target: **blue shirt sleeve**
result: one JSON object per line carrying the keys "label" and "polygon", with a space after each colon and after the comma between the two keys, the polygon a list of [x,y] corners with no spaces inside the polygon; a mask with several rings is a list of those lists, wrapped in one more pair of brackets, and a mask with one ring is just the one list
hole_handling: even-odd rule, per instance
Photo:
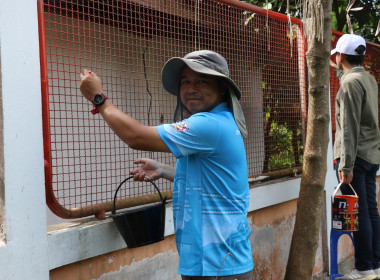
{"label": "blue shirt sleeve", "polygon": [[162,139],[174,155],[177,159],[178,158],[195,154],[208,154],[214,150],[219,139],[220,132],[217,122],[213,120],[212,114],[206,112],[204,113],[198,113],[183,121],[171,124],[164,124],[156,127],[159,134]]}

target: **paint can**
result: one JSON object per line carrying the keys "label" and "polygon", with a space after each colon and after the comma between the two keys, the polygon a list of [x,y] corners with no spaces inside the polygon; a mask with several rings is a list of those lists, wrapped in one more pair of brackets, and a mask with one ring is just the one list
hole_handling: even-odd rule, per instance
{"label": "paint can", "polygon": [[353,195],[347,195],[337,194],[338,191],[343,183],[340,183],[336,188],[332,196],[332,229],[340,231],[359,231],[358,214],[359,213],[358,196],[353,188],[350,183],[349,185],[353,193]]}
{"label": "paint can", "polygon": [[112,214],[111,216],[120,234],[123,238],[129,248],[133,248],[147,245],[164,240],[165,220],[165,212],[166,196],[163,200],[161,194],[158,188],[154,182],[150,180],[148,180],[155,188],[158,192],[162,202],[139,206],[132,209],[128,209],[120,213],[116,213],[116,200],[117,194],[122,184],[134,176],[130,176],[119,185],[115,193]]}

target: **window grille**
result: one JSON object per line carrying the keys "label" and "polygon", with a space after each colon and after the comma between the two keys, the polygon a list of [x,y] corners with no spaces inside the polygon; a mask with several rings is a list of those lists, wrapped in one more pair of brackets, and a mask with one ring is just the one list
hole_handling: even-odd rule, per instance
{"label": "window grille", "polygon": [[[120,182],[134,169],[133,160],[140,157],[149,157],[174,165],[175,160],[171,154],[136,151],[129,148],[116,137],[99,115],[91,116],[92,105],[83,98],[79,90],[79,71],[84,68],[90,69],[98,74],[102,79],[105,92],[115,105],[146,125],[157,125],[172,122],[175,105],[175,98],[163,90],[160,74],[162,67],[169,58],[182,55],[197,49],[209,49],[221,53],[229,63],[231,77],[241,89],[243,96],[241,100],[250,137],[245,141],[250,180],[288,175],[297,170],[301,170],[306,116],[306,86],[305,45],[301,22],[293,17],[290,25],[286,16],[269,11],[239,1],[183,0],[162,1],[158,0],[139,1],[135,0],[66,0],[38,0],[39,16],[45,159],[47,202],[51,210],[60,217],[71,218],[93,215],[102,216],[111,209],[114,191]],[[120,192],[120,207],[128,207],[159,199],[152,188],[142,183],[132,182]],[[172,184],[160,179],[157,185],[170,196]]]}

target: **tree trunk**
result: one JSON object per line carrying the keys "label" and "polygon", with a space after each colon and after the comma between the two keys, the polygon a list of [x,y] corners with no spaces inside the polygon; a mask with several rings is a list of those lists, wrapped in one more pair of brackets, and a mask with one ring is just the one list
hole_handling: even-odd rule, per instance
{"label": "tree trunk", "polygon": [[[297,207],[296,221],[290,249],[289,259],[287,264],[285,280],[311,279],[313,270],[315,263],[315,257],[318,246],[319,236],[323,206],[324,194],[324,187],[326,172],[326,161],[329,138],[329,64],[331,44],[331,10],[332,0],[323,0],[319,2],[323,5],[323,42],[317,39],[316,34],[308,34],[308,50],[306,56],[307,61],[309,78],[308,99],[308,119],[307,132],[300,192]],[[319,0],[310,0],[316,4]]]}

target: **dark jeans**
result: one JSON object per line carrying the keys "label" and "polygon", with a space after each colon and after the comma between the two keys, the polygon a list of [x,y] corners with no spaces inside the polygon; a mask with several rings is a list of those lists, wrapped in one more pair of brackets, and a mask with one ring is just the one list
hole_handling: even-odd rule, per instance
{"label": "dark jeans", "polygon": [[[355,268],[360,271],[374,269],[380,267],[380,221],[376,198],[376,174],[380,165],[372,164],[358,157],[356,157],[353,173],[353,179],[351,184],[359,197],[359,215],[358,213],[359,230],[353,233],[355,246]],[[349,186],[342,184],[341,189],[343,195],[353,194]],[[336,171],[338,176],[339,159],[336,165]]]}
{"label": "dark jeans", "polygon": [[182,275],[182,280],[252,280],[253,274],[253,270],[250,271],[246,273],[234,275],[224,276],[218,276],[216,279],[216,276],[186,276]]}

